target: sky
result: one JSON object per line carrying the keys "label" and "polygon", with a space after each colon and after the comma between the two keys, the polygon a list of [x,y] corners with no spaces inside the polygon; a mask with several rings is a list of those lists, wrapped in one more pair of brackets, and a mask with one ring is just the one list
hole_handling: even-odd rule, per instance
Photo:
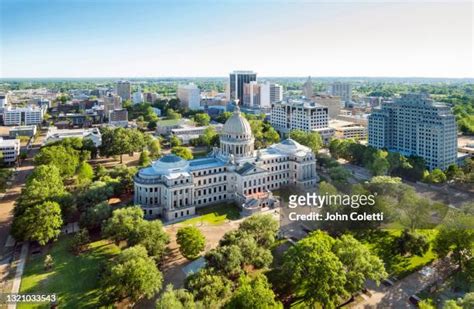
{"label": "sky", "polygon": [[371,0],[363,2],[348,1],[248,0],[173,0],[166,1],[134,0],[0,0],[0,77],[179,77],[226,76],[232,70],[254,70],[261,76],[357,76],[380,77],[474,77],[474,28],[473,24],[474,2],[453,0],[444,2]]}

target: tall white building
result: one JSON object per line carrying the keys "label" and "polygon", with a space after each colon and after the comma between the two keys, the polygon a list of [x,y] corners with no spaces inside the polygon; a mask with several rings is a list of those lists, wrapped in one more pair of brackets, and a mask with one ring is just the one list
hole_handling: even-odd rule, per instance
{"label": "tall white building", "polygon": [[133,105],[134,104],[139,104],[144,102],[144,97],[142,92],[140,91],[142,90],[137,90],[139,91],[134,92],[132,96]]}
{"label": "tall white building", "polygon": [[262,89],[261,84],[255,81],[250,81],[252,82],[246,83],[243,85],[244,89],[243,90],[243,100],[241,104],[246,107],[256,108],[260,107],[262,94]]}
{"label": "tall white building", "polygon": [[201,98],[200,97],[200,90],[194,83],[190,83],[186,85],[179,85],[177,91],[177,96],[180,101],[182,105],[185,109],[194,110],[196,110],[201,109],[200,102]]}
{"label": "tall white building", "polygon": [[307,132],[312,131],[321,131],[319,130],[328,128],[328,108],[324,106],[319,105],[312,101],[302,99],[298,100],[292,99],[287,99],[289,100],[272,104],[270,123],[276,130],[283,134],[287,134],[292,130],[299,129]]}
{"label": "tall white building", "polygon": [[270,99],[268,106],[269,107],[271,107],[271,104],[282,101],[283,99],[283,86],[275,83],[272,83],[266,82],[269,83]]}
{"label": "tall white building", "polygon": [[304,96],[308,99],[311,99],[313,96],[314,95],[313,84],[309,75],[308,78],[306,82],[304,83],[302,88],[303,96]]}
{"label": "tall white building", "polygon": [[43,121],[43,117],[46,109],[46,107],[40,107],[33,105],[26,107],[10,107],[12,106],[6,107],[3,111],[3,121],[5,126],[9,126],[13,125],[17,126],[26,125],[35,125],[39,124]]}
{"label": "tall white building", "polygon": [[273,103],[281,101],[283,98],[283,88],[281,85],[273,83],[267,81],[263,83],[259,83],[256,81],[252,81],[244,84],[244,93],[242,105],[246,107],[262,109],[270,109],[272,104]]}
{"label": "tall white building", "polygon": [[457,131],[455,117],[449,107],[442,103],[435,102],[425,94],[406,94],[394,101],[384,102],[380,109],[374,109],[368,119],[368,144],[377,148],[384,148],[407,156],[414,155],[422,157],[430,170],[436,168],[445,169],[451,164],[455,164],[457,157]]}
{"label": "tall white building", "polygon": [[249,122],[241,115],[238,106],[234,113],[225,123],[220,138],[220,148],[215,147],[209,157],[187,161],[173,155],[167,155],[156,161],[150,166],[140,170],[134,177],[134,202],[142,207],[147,218],[162,218],[169,221],[196,214],[194,209],[213,204],[225,202],[235,202],[245,214],[257,212],[264,208],[278,206],[278,200],[274,198],[271,191],[287,185],[294,185],[308,188],[316,185],[318,178],[316,171],[315,156],[309,148],[301,145],[292,140],[288,139],[264,149],[254,150],[254,139]]}
{"label": "tall white building", "polygon": [[104,112],[107,117],[109,117],[110,112],[117,109],[122,109],[122,99],[121,97],[117,95],[110,94],[108,95],[103,97]]}
{"label": "tall white building", "polygon": [[116,85],[116,92],[118,96],[120,96],[123,101],[132,99],[131,98],[131,83],[128,81],[118,81]]}
{"label": "tall white building", "polygon": [[20,153],[20,140],[18,139],[10,139],[6,140],[1,137],[0,138],[0,153],[2,153],[2,159],[3,163],[8,164],[14,164],[17,160],[18,156]]}
{"label": "tall white building", "polygon": [[347,103],[348,103],[352,101],[352,86],[350,83],[335,82],[331,84],[330,84],[328,88],[328,93],[334,96],[338,96],[342,99],[341,100]]}

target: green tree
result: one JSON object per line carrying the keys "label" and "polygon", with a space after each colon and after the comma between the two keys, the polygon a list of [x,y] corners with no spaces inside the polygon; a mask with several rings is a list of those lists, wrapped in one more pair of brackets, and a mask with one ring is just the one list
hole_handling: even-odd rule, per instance
{"label": "green tree", "polygon": [[177,242],[180,246],[179,249],[182,255],[188,259],[192,260],[196,259],[205,248],[205,238],[203,234],[202,234],[200,230],[193,226],[189,226],[187,227],[183,227],[178,230],[177,235]]}
{"label": "green tree", "polygon": [[221,123],[225,123],[232,115],[232,112],[223,112],[217,117],[217,121]]}
{"label": "green tree", "polygon": [[246,265],[251,265],[255,268],[258,269],[270,266],[273,259],[271,251],[267,248],[258,244],[254,237],[247,232],[243,231],[239,229],[226,233],[219,243],[221,247],[227,246],[234,245],[238,247],[243,258],[243,263]]}
{"label": "green tree", "polygon": [[373,175],[378,176],[382,175],[386,175],[390,167],[389,160],[388,162],[387,157],[388,153],[386,151],[378,150],[373,156],[373,158],[371,164],[369,164],[369,168]]}
{"label": "green tree", "polygon": [[24,240],[35,241],[43,246],[50,241],[57,239],[60,233],[63,222],[61,215],[61,209],[58,203],[49,201],[47,201],[27,208],[23,214],[18,219],[18,229],[14,235],[17,240]]}
{"label": "green tree", "polygon": [[399,216],[400,222],[410,230],[410,231],[414,231],[415,229],[426,228],[430,227],[430,214],[431,206],[428,200],[424,198],[418,196],[414,190],[410,188],[404,191],[401,200],[399,204]]}
{"label": "green tree", "polygon": [[282,304],[278,301],[275,300],[275,295],[265,276],[259,273],[255,278],[251,279],[247,276],[240,277],[238,286],[225,308],[245,309],[264,308],[283,308]]}
{"label": "green tree", "polygon": [[71,248],[73,252],[73,253],[78,254],[84,250],[90,241],[88,230],[84,229],[81,229],[81,230],[75,233],[72,241]]}
{"label": "green tree", "polygon": [[206,113],[196,113],[193,118],[194,122],[195,122],[200,126],[205,126],[209,125],[210,120],[211,120],[209,115]]}
{"label": "green tree", "polygon": [[163,278],[161,273],[156,266],[153,260],[148,256],[145,248],[141,246],[135,246],[124,250],[117,256],[104,273],[101,284],[101,288],[104,304],[111,304],[129,298],[132,304],[136,302],[143,297],[150,298],[161,289]]}
{"label": "green tree", "polygon": [[91,165],[86,162],[82,162],[79,166],[76,173],[77,177],[77,183],[81,186],[85,186],[89,184],[92,180],[94,176],[94,171]]}
{"label": "green tree", "polygon": [[280,141],[280,137],[278,133],[273,127],[269,127],[264,133],[263,131],[263,139],[265,142],[265,144],[266,146],[277,143]]}
{"label": "green tree", "polygon": [[133,207],[129,207],[114,210],[110,219],[108,219],[103,228],[103,233],[105,237],[109,238],[119,244],[122,241],[130,239],[138,239],[140,235],[140,226],[143,220],[144,214],[141,208],[137,206]]}
{"label": "green tree", "polygon": [[406,228],[399,237],[394,240],[394,248],[397,253],[401,255],[411,254],[419,256],[422,256],[428,251],[430,244],[426,236],[419,234],[415,232],[411,232]]}
{"label": "green tree", "polygon": [[102,202],[92,207],[87,208],[86,211],[81,214],[80,219],[80,226],[86,228],[90,231],[95,231],[99,230],[106,220],[109,219],[112,213],[112,209],[107,202]]}
{"label": "green tree", "polygon": [[232,282],[223,276],[214,273],[205,267],[193,275],[192,273],[186,280],[185,287],[193,293],[195,300],[201,301],[210,308],[216,308],[227,300],[231,294]]}
{"label": "green tree", "polygon": [[266,248],[270,248],[274,244],[276,235],[278,231],[279,227],[278,221],[274,219],[272,215],[268,214],[263,215],[259,214],[250,217],[246,219],[240,224],[239,229],[240,230],[249,234],[255,239],[259,246],[262,246]]}
{"label": "green tree", "polygon": [[457,304],[456,300],[447,300],[443,305],[443,309],[462,309],[462,307]]}
{"label": "green tree", "polygon": [[466,293],[463,298],[461,302],[462,308],[465,309],[474,308],[474,292],[469,292],[471,293]]}
{"label": "green tree", "polygon": [[202,136],[200,136],[200,140],[202,143],[203,144],[209,147],[213,145],[217,145],[218,139],[218,135],[214,127],[210,126],[204,130],[204,132]]}
{"label": "green tree", "polygon": [[451,164],[446,171],[446,176],[447,180],[460,180],[464,178],[464,174],[463,170],[459,168],[456,164]]}
{"label": "green tree", "polygon": [[447,178],[443,171],[437,168],[430,173],[429,173],[427,177],[425,177],[425,181],[435,184],[443,183],[447,181]]}
{"label": "green tree", "polygon": [[178,290],[173,289],[173,284],[167,285],[165,290],[157,301],[155,309],[192,309],[196,308],[194,301],[194,297],[193,294],[184,289],[176,289]]}
{"label": "green tree", "polygon": [[114,195],[114,189],[115,183],[105,182],[111,179],[110,176],[105,176],[103,181],[96,181],[91,184],[88,189],[82,192],[79,196],[77,200],[78,207],[80,211],[84,211],[88,208],[105,201]]}
{"label": "green tree", "polygon": [[147,128],[152,131],[156,130],[157,126],[157,121],[149,121],[147,125]]}
{"label": "green tree", "polygon": [[171,135],[170,140],[170,146],[173,147],[181,146],[182,142],[181,141],[177,136],[173,135]]}
{"label": "green tree", "polygon": [[303,300],[310,306],[314,306],[318,303],[325,308],[336,308],[338,298],[345,295],[346,277],[344,266],[339,259],[336,254],[331,251],[335,240],[322,231],[312,232],[308,237],[299,241],[284,254],[282,269],[290,282],[297,299]]}
{"label": "green tree", "polygon": [[178,146],[172,148],[171,152],[176,155],[186,160],[191,160],[193,159],[193,155],[191,150],[189,148]]}
{"label": "green tree", "polygon": [[421,301],[418,303],[418,308],[421,309],[435,309],[437,308],[433,305],[433,301],[430,299],[426,299]]}
{"label": "green tree", "polygon": [[161,147],[160,142],[158,139],[154,139],[149,143],[148,148],[150,155],[151,159],[154,160],[160,157],[161,153]]}
{"label": "green tree", "polygon": [[35,165],[52,165],[56,166],[59,170],[62,177],[72,177],[76,171],[80,161],[79,152],[71,147],[65,147],[61,145],[54,145],[41,148],[40,152],[35,156]]}
{"label": "green tree", "polygon": [[166,110],[166,114],[168,119],[181,119],[182,115],[171,108]]}
{"label": "green tree", "polygon": [[440,225],[439,230],[434,242],[433,247],[434,251],[440,256],[446,256],[451,252],[454,259],[460,267],[461,272],[467,268],[468,262],[473,256],[474,244],[474,216],[471,214],[467,214],[454,210],[450,210],[446,216],[444,222]]}
{"label": "green tree", "polygon": [[36,167],[27,179],[25,186],[21,193],[20,197],[17,201],[17,204],[14,210],[16,216],[20,215],[26,208],[26,207],[41,203],[47,200],[58,200],[65,192],[65,188],[58,168],[53,165],[41,165]]}
{"label": "green tree", "polygon": [[164,230],[161,221],[157,220],[151,221],[147,221],[143,220],[142,222],[138,223],[138,231],[137,235],[132,238],[128,239],[129,245],[142,245],[147,251],[148,255],[156,260],[160,260],[163,256],[166,250],[166,246],[169,242],[169,237]]}
{"label": "green tree", "polygon": [[221,274],[229,278],[234,278],[238,277],[241,273],[244,260],[240,248],[236,245],[231,245],[229,246],[224,246],[213,249],[206,254],[205,257],[208,267],[213,268]]}
{"label": "green tree", "polygon": [[292,130],[290,133],[290,137],[299,143],[308,147],[313,151],[313,153],[317,154],[321,148],[323,144],[323,141],[319,133],[315,132],[305,132],[301,130]]}
{"label": "green tree", "polygon": [[149,166],[151,163],[152,162],[150,156],[149,157],[149,152],[146,150],[145,150],[141,152],[140,155],[138,163],[139,166],[144,167]]}
{"label": "green tree", "polygon": [[344,287],[347,292],[353,294],[361,290],[364,286],[366,280],[369,279],[374,281],[378,284],[383,279],[388,276],[385,270],[383,262],[364,245],[350,235],[342,235],[342,237],[336,240],[332,249],[332,250],[343,264],[345,269],[346,282]]}

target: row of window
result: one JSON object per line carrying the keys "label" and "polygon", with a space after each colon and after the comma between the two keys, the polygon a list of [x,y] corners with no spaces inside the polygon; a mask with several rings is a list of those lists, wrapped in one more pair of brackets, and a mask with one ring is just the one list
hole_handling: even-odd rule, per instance
{"label": "row of window", "polygon": [[194,177],[196,177],[208,175],[218,173],[224,172],[227,170],[224,168],[213,168],[215,169],[201,171],[195,172],[193,174]]}
{"label": "row of window", "polygon": [[222,186],[220,186],[212,188],[203,189],[199,190],[199,189],[195,191],[195,196],[198,196],[215,193],[223,191],[226,191],[227,189],[226,185]]}
{"label": "row of window", "polygon": [[199,186],[214,183],[224,181],[228,180],[227,179],[226,175],[222,176],[216,177],[201,180],[198,180],[197,185]]}
{"label": "row of window", "polygon": [[220,195],[212,197],[202,199],[194,200],[194,204],[197,205],[198,205],[215,202],[222,200],[228,199],[227,198],[227,194],[222,194],[224,195]]}

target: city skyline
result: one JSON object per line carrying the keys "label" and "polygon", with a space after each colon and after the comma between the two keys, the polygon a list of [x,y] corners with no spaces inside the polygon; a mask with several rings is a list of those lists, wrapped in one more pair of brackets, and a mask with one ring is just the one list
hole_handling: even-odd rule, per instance
{"label": "city skyline", "polygon": [[236,69],[250,69],[262,76],[268,76],[411,77],[474,78],[472,30],[473,5],[469,2],[456,1],[452,3],[428,3],[420,0],[415,3],[376,1],[365,2],[343,1],[337,3],[296,1],[236,2],[217,3],[210,1],[180,1],[175,3],[142,1],[71,1],[67,2],[15,1],[6,0],[1,3],[1,51],[0,78],[79,77],[165,77],[198,76],[221,77]]}

